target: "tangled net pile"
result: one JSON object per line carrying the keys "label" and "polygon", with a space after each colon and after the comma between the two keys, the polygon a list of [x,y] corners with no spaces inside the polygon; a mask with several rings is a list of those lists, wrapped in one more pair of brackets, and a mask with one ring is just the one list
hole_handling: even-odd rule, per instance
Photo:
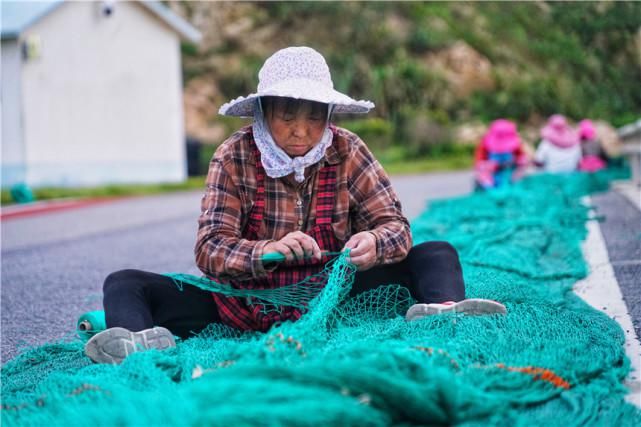
{"label": "tangled net pile", "polygon": [[497,299],[507,305],[508,315],[483,316],[439,315],[408,323],[401,317],[412,301],[404,287],[387,286],[346,301],[344,295],[353,278],[353,268],[343,256],[334,262],[327,286],[309,303],[309,311],[297,322],[277,325],[265,334],[239,332],[217,325],[169,350],[135,353],[118,366],[92,364],[83,354],[81,341],[55,343],[26,351],[2,368],[2,421],[5,426],[102,425],[425,425],[443,424],[476,425],[641,425],[641,412],[623,400],[626,390],[620,383],[630,369],[623,349],[624,335],[617,323],[584,303],[570,291],[573,283],[587,275],[579,244],[586,234],[585,222],[593,213],[579,201],[582,195],[607,188],[608,174],[532,177],[507,190],[437,202],[412,224],[415,243],[430,240],[449,240],[460,250],[469,297]]}

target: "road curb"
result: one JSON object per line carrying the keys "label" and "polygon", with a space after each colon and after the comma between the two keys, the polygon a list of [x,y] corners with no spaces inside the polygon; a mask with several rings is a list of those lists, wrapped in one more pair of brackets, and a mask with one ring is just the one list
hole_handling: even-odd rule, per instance
{"label": "road curb", "polygon": [[23,217],[43,214],[79,208],[99,204],[111,202],[125,198],[125,196],[117,196],[113,197],[88,198],[80,199],[59,199],[14,205],[4,206],[0,209],[0,221],[4,221]]}

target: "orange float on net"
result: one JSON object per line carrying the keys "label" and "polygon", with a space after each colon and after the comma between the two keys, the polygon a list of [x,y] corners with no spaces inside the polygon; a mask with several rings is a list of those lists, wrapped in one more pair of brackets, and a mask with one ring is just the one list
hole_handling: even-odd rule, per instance
{"label": "orange float on net", "polygon": [[568,389],[571,387],[570,383],[565,380],[559,376],[549,369],[529,366],[525,367],[513,367],[507,366],[503,364],[497,364],[496,366],[502,369],[515,372],[519,372],[527,374],[531,376],[535,379],[545,381],[550,383],[557,387]]}

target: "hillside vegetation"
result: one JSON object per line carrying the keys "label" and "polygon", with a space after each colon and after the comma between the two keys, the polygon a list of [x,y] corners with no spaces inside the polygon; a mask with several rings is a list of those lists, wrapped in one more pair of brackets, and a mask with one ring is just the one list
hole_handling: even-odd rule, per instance
{"label": "hillside vegetation", "polygon": [[535,139],[538,126],[551,114],[560,112],[575,120],[587,117],[606,120],[616,127],[641,117],[641,2],[526,2],[522,3],[318,2],[169,2],[170,7],[185,17],[203,32],[205,40],[198,46],[183,44],[187,130],[204,142],[219,143],[231,129],[245,122],[217,117],[217,108],[227,100],[256,91],[257,72],[265,58],[278,49],[290,45],[308,45],[320,51],[329,63],[336,88],[356,98],[373,100],[378,107],[365,118],[349,117],[340,122],[361,135],[374,148],[398,154],[402,157],[449,150],[452,142],[474,142],[489,121],[499,117],[507,117],[518,121],[526,136]]}

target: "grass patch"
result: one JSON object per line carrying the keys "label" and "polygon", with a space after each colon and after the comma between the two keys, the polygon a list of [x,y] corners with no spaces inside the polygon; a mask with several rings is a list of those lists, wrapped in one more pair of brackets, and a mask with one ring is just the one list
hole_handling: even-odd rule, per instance
{"label": "grass patch", "polygon": [[[137,184],[118,184],[95,187],[69,188],[61,187],[45,187],[32,189],[34,195],[37,200],[43,200],[63,198],[111,197],[116,196],[126,196],[158,194],[176,191],[199,189],[204,189],[205,176],[189,177],[185,182],[179,183]],[[1,205],[13,204],[14,202],[8,189],[3,189],[1,193]]]}
{"label": "grass patch", "polygon": [[428,147],[429,152],[421,156],[412,154],[407,148],[400,146],[393,146],[386,149],[380,150],[373,149],[373,152],[388,174],[392,175],[415,174],[440,171],[446,171],[468,169],[472,167],[473,163],[473,146],[449,144],[441,144]]}
{"label": "grass patch", "polygon": [[385,162],[381,161],[381,163],[388,174],[393,175],[415,174],[431,172],[467,169],[472,168],[473,160],[471,157],[452,156],[447,156],[439,158],[422,158],[411,160],[402,160]]}

